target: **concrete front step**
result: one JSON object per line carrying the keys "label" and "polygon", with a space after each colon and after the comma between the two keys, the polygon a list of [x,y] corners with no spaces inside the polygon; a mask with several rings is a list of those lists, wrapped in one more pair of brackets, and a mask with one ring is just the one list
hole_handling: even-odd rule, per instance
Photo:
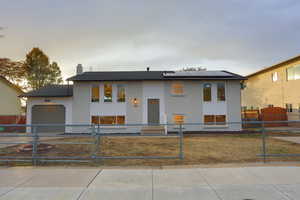
{"label": "concrete front step", "polygon": [[164,126],[145,126],[147,127],[143,127],[141,130],[141,133],[142,135],[147,134],[165,134],[165,130]]}

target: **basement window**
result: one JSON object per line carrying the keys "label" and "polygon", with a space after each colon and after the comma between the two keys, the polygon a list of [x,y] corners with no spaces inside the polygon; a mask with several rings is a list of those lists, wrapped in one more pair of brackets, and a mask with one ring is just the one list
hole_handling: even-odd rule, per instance
{"label": "basement window", "polygon": [[204,124],[207,125],[226,125],[226,115],[204,115]]}
{"label": "basement window", "polygon": [[95,124],[111,125],[120,124],[125,124],[125,116],[92,116],[92,123]]}

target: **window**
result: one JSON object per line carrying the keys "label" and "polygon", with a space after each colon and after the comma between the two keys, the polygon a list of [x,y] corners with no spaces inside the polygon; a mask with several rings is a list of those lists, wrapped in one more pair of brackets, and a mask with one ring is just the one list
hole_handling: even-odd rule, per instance
{"label": "window", "polygon": [[273,73],[272,74],[272,81],[275,82],[278,80],[278,74],[279,73],[275,72]]}
{"label": "window", "polygon": [[171,91],[172,95],[183,95],[184,93],[184,87],[182,83],[172,83],[171,87]]}
{"label": "window", "polygon": [[247,106],[242,106],[241,109],[243,112],[247,110]]}
{"label": "window", "polygon": [[117,101],[120,102],[125,102],[125,89],[124,85],[117,85]]}
{"label": "window", "polygon": [[298,111],[300,114],[300,102],[298,105]]}
{"label": "window", "polygon": [[292,104],[286,104],[286,111],[289,112],[293,112]]}
{"label": "window", "polygon": [[116,124],[125,124],[125,116],[92,116],[92,123],[95,124],[113,125]]}
{"label": "window", "polygon": [[125,124],[125,116],[118,116],[116,117],[117,123],[118,124]]}
{"label": "window", "polygon": [[217,97],[218,101],[225,101],[225,83],[217,83]]}
{"label": "window", "polygon": [[209,83],[205,83],[203,87],[203,100],[206,101],[211,101],[211,84]]}
{"label": "window", "polygon": [[214,115],[204,115],[204,124],[207,125],[213,125],[215,120],[214,117]]}
{"label": "window", "polygon": [[91,119],[92,123],[93,124],[99,124],[99,116],[92,116],[92,121]]}
{"label": "window", "polygon": [[180,114],[174,114],[173,116],[173,120],[175,124],[183,124],[184,122],[184,115]]}
{"label": "window", "polygon": [[291,67],[286,70],[287,76],[287,80],[296,80],[300,79],[300,65],[296,65],[298,66]]}
{"label": "window", "polygon": [[204,124],[207,125],[226,125],[226,115],[204,115]]}
{"label": "window", "polygon": [[112,85],[110,84],[104,84],[104,102],[112,102]]}
{"label": "window", "polygon": [[91,97],[91,101],[94,102],[99,102],[100,93],[99,92],[99,86],[92,86],[91,93],[92,94]]}
{"label": "window", "polygon": [[215,117],[216,121],[216,125],[225,125],[226,123],[226,116],[224,115],[216,115]]}
{"label": "window", "polygon": [[287,76],[287,80],[294,80],[294,69],[293,68],[289,68],[286,70]]}
{"label": "window", "polygon": [[116,116],[100,116],[100,124],[116,124]]}

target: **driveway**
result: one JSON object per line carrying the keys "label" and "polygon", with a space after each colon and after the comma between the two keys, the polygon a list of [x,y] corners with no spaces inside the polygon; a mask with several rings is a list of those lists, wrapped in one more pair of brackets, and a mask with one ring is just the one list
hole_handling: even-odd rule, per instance
{"label": "driveway", "polygon": [[300,200],[300,167],[242,167],[240,168],[199,168],[177,169],[108,169],[84,168],[0,168],[0,200],[4,199],[11,200],[54,200],[121,200],[195,200],[274,200]]}

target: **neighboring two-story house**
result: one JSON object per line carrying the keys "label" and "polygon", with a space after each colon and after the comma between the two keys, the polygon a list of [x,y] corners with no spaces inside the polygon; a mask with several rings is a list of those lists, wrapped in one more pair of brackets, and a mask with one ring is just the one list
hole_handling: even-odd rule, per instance
{"label": "neighboring two-story house", "polygon": [[[241,130],[241,124],[228,124],[228,122],[241,122],[241,82],[245,78],[236,74],[225,71],[200,71],[196,72],[152,71],[121,71],[99,72],[86,72],[78,74],[68,79],[68,81],[72,81],[74,85],[47,86],[36,91],[32,91],[24,95],[27,99],[27,122],[30,124],[54,123],[71,124],[101,124],[105,125],[140,124],[136,130],[146,126],[170,123],[174,124],[185,123],[201,123],[201,125],[189,126],[185,126],[185,131],[218,130],[238,131]],[[120,129],[132,130],[126,126],[119,126]]]}
{"label": "neighboring two-story house", "polygon": [[300,118],[300,76],[300,56],[298,56],[267,68],[261,70],[247,76],[247,79],[244,83],[245,87],[242,91],[242,106],[246,109],[256,108],[261,109],[270,106],[282,107],[287,109],[288,115],[289,120],[299,120]]}

